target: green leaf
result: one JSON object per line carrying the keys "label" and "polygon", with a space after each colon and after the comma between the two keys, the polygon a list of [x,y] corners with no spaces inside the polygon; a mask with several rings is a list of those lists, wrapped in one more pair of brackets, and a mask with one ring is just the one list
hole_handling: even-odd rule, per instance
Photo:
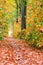
{"label": "green leaf", "polygon": [[2,19],[7,15],[3,14],[2,17]]}
{"label": "green leaf", "polygon": [[40,24],[43,25],[43,21],[41,21]]}
{"label": "green leaf", "polygon": [[31,24],[27,24],[27,27],[31,27],[33,25]]}
{"label": "green leaf", "polygon": [[0,8],[0,10],[3,10],[3,8]]}
{"label": "green leaf", "polygon": [[37,21],[38,19],[39,18],[34,18],[34,21]]}
{"label": "green leaf", "polygon": [[0,40],[3,40],[3,37],[0,37]]}

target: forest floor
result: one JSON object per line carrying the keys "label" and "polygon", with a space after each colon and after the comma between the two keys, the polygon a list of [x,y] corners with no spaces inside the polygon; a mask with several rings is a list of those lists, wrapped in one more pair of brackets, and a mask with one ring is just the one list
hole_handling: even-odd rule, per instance
{"label": "forest floor", "polygon": [[11,38],[6,38],[2,41],[0,41],[0,65],[43,65],[43,52],[41,50],[34,48],[30,47],[24,40],[20,40]]}

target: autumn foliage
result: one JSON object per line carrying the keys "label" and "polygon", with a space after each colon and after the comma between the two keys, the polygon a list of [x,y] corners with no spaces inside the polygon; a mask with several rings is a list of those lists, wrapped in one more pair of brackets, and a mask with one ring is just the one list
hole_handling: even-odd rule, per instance
{"label": "autumn foliage", "polygon": [[[28,0],[26,7],[27,6],[26,16],[25,16],[26,17],[26,29],[23,30],[21,30],[21,16],[20,16],[20,5],[19,5],[19,10],[18,10],[19,11],[18,14],[19,16],[18,16],[18,23],[16,23],[17,15],[16,12],[17,12],[17,9],[16,9],[16,3],[15,3],[15,0],[12,1],[12,0],[0,0],[0,2],[1,4],[0,4],[0,40],[3,39],[4,37],[8,37],[9,36],[9,29],[11,34],[13,35],[14,38],[20,38],[20,39],[25,39],[26,41],[28,41],[29,44],[33,45],[33,46],[38,47],[38,48],[43,47],[43,1],[42,0]],[[13,31],[13,33],[11,33],[11,31]],[[13,26],[13,24],[15,25]],[[19,0],[18,0],[19,3]],[[14,28],[12,29],[12,28]],[[13,26],[13,27],[12,27]]]}

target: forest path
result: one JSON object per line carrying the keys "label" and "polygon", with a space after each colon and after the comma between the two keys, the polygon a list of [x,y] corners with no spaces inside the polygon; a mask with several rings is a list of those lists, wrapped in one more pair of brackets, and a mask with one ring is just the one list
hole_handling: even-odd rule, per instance
{"label": "forest path", "polygon": [[43,52],[42,51],[35,48],[30,47],[24,40],[20,40],[11,38],[6,38],[2,41],[0,41],[0,65],[43,65]]}

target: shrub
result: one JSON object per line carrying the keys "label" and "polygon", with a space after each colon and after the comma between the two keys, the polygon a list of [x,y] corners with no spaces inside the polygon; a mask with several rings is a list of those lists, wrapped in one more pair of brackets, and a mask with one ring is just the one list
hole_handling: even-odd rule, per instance
{"label": "shrub", "polygon": [[18,32],[18,33],[17,37],[21,39],[25,39],[26,35],[26,31],[25,30],[21,30],[21,32]]}
{"label": "shrub", "polygon": [[42,48],[43,46],[43,40],[42,42],[43,38],[43,32],[41,32],[40,27],[42,25],[39,25],[40,21],[39,23],[35,22],[37,23],[34,22],[32,26],[32,28],[30,32],[28,32],[30,33],[26,35],[26,41],[31,45],[38,48]]}
{"label": "shrub", "polygon": [[5,38],[1,37],[0,36],[0,40],[3,40]]}

